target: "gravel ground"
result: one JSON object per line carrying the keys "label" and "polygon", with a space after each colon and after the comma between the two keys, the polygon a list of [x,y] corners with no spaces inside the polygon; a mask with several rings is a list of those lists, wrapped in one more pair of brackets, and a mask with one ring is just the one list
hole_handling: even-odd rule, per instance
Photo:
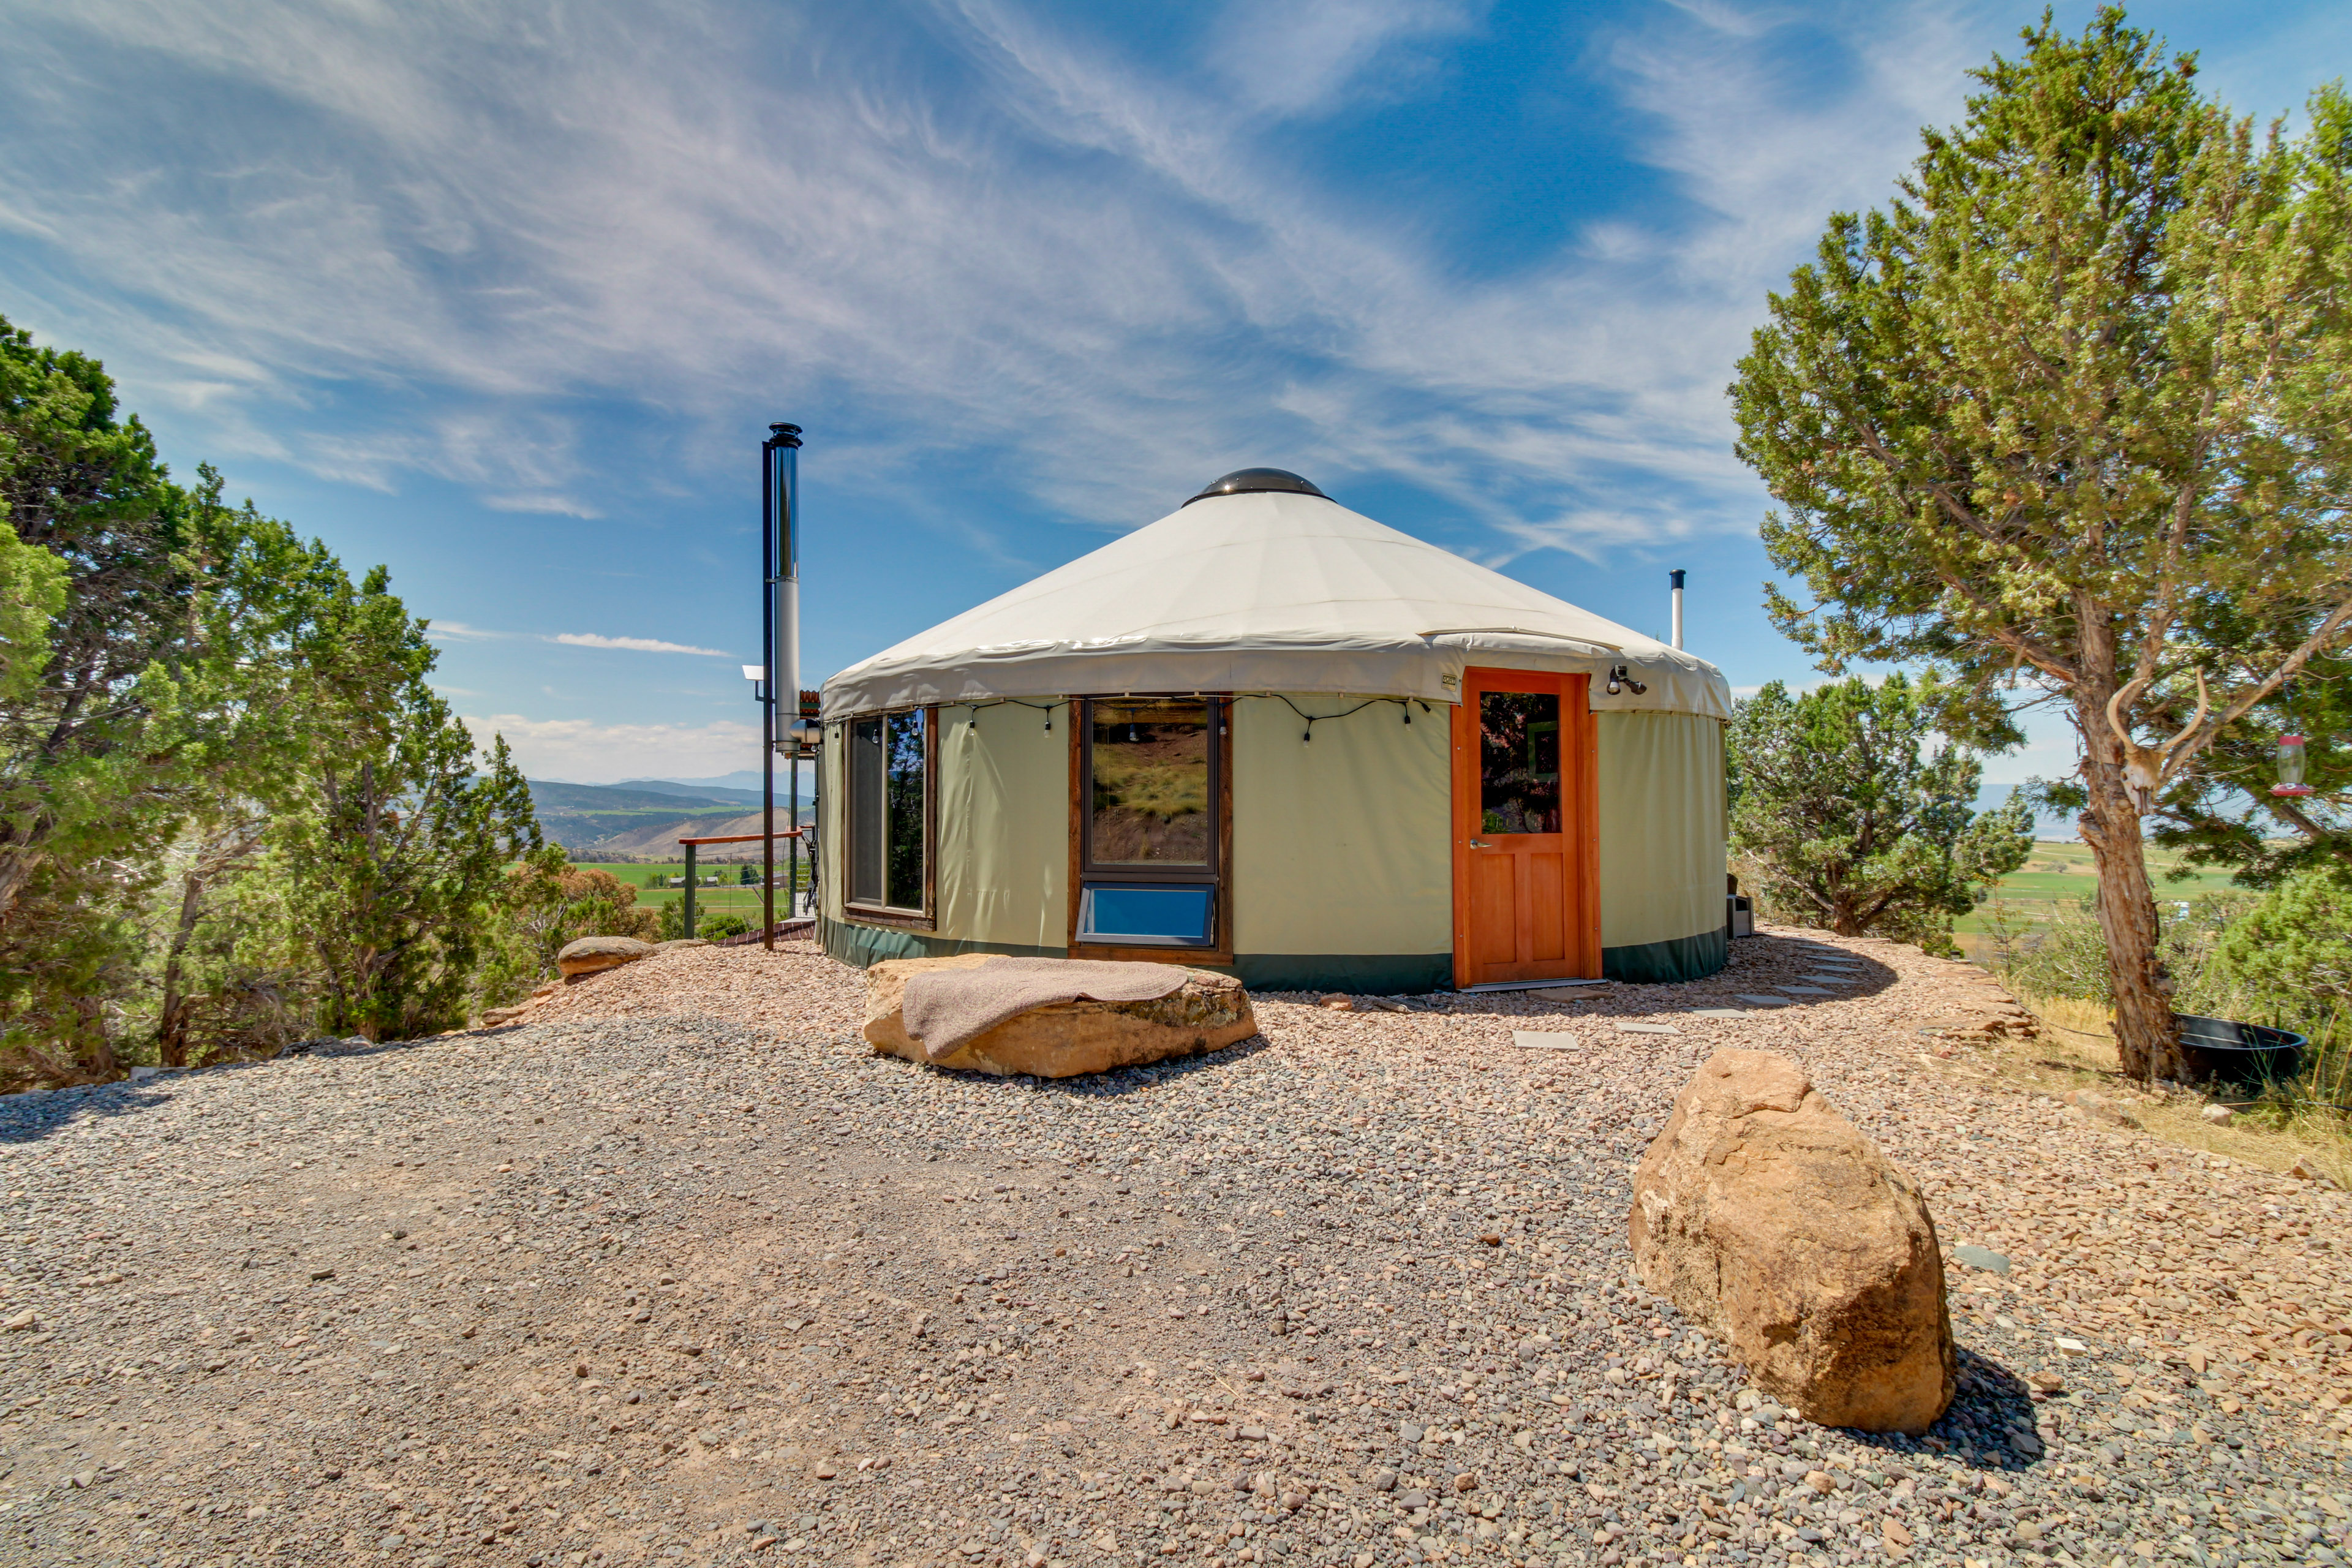
{"label": "gravel ground", "polygon": [[[1,1101],[0,1560],[52,1563],[1802,1563],[2342,1562],[2352,1380],[2345,1194],[2177,1147],[2038,1096],[1999,1069],[2016,1016],[1976,972],[1888,944],[1769,935],[1737,944],[1730,971],[1692,987],[1606,987],[1573,1005],[1519,994],[1415,999],[1402,1012],[1261,996],[1262,1037],[1212,1058],[1059,1084],[944,1073],[866,1050],[857,977],[807,948],[673,951],[568,989],[520,1026]],[[2004,1253],[1950,1271],[1965,1384],[1955,1409],[1919,1442],[1810,1427],[1745,1392],[1738,1368],[1629,1279],[1623,1226],[1632,1165],[1703,1055],[1731,1044],[1783,1049],[1927,1188],[1944,1243]],[[1515,1047],[1514,1029],[1570,1036],[1574,1049]],[[1738,1004],[1786,985],[1801,989],[1785,1009]]]}

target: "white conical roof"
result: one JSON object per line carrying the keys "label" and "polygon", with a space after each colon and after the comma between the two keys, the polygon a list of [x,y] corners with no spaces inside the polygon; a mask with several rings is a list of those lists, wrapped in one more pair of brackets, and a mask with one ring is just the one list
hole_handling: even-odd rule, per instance
{"label": "white conical roof", "polygon": [[1201,497],[1167,517],[858,663],[824,683],[824,716],[937,703],[1127,693],[1274,691],[1457,700],[1463,668],[1475,664],[1603,674],[1622,663],[1649,689],[1608,697],[1596,679],[1591,705],[1598,711],[1663,710],[1730,717],[1729,687],[1714,666],[1316,495],[1263,491]]}

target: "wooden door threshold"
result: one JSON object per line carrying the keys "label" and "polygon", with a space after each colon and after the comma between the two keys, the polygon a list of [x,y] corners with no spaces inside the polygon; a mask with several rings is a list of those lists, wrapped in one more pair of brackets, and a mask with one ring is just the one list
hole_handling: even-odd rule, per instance
{"label": "wooden door threshold", "polygon": [[1608,979],[1576,979],[1571,978],[1486,983],[1457,988],[1457,994],[1475,994],[1580,986],[1595,986],[1614,984]]}

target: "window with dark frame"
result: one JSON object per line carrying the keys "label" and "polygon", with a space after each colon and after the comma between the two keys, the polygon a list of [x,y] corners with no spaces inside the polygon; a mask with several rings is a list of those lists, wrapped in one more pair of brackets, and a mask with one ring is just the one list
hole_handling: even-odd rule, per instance
{"label": "window with dark frame", "polygon": [[1081,943],[1108,946],[1213,948],[1217,944],[1221,889],[1224,703],[1216,698],[1087,699],[1082,721],[1081,873],[1076,935]]}
{"label": "window with dark frame", "polygon": [[847,788],[848,875],[845,900],[850,906],[901,916],[929,915],[927,868],[930,774],[929,711],[915,710],[852,720],[848,725]]}

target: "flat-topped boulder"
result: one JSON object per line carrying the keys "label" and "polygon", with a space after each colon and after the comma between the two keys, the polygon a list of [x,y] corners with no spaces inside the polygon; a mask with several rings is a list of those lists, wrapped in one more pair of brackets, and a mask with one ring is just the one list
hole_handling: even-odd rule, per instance
{"label": "flat-topped boulder", "polygon": [[[882,961],[866,971],[867,1017],[862,1034],[877,1051],[935,1066],[1006,1076],[1069,1077],[1224,1048],[1256,1034],[1257,1028],[1245,988],[1234,977],[1186,967],[1151,965],[1159,979],[1130,990],[1164,990],[1163,994],[1124,1000],[1069,999],[1027,1007],[939,1053],[908,1027],[908,986],[920,975],[981,970],[1001,955],[973,953],[934,958]],[[1087,971],[1132,970],[1141,965],[1076,965],[1064,989],[1082,989]],[[1054,988],[1045,961],[1030,961],[1024,978]]]}
{"label": "flat-topped boulder", "polygon": [[1628,1231],[1642,1282],[1727,1342],[1758,1389],[1820,1425],[1919,1435],[1944,1412],[1957,1391],[1957,1368],[1937,1233],[1919,1189],[1822,1098],[1796,1060],[1775,1053],[1726,1049],[1712,1056],[1676,1096],[1671,1119],[1639,1164]]}
{"label": "flat-topped boulder", "polygon": [[644,958],[656,951],[656,944],[622,936],[592,936],[578,939],[562,947],[557,957],[558,972],[569,980],[619,967]]}

